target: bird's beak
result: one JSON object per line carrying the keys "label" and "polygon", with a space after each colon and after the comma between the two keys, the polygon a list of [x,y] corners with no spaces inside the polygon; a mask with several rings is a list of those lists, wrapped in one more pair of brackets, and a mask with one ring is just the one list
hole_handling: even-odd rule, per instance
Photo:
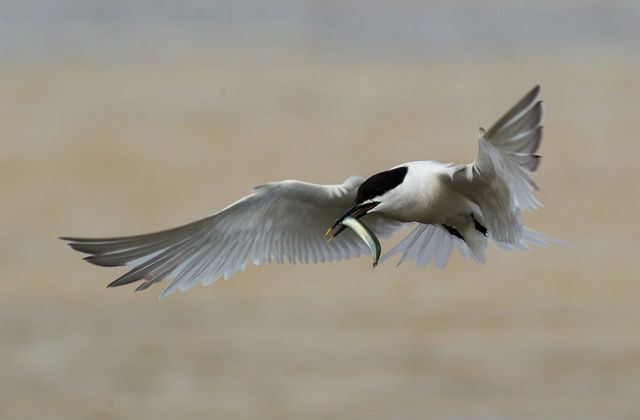
{"label": "bird's beak", "polygon": [[370,202],[370,203],[355,205],[350,208],[347,212],[337,219],[331,227],[327,231],[324,235],[328,235],[338,227],[338,225],[341,225],[339,229],[330,236],[329,241],[333,240],[337,236],[346,228],[346,225],[342,225],[342,221],[349,216],[358,219],[366,214],[370,210],[379,204],[379,202]]}
{"label": "bird's beak", "polygon": [[340,225],[340,227],[330,236],[328,240],[331,241],[347,227],[351,228],[367,245],[371,251],[374,260],[373,267],[376,266],[379,258],[381,249],[379,241],[375,235],[365,224],[358,220],[358,218],[363,216],[371,209],[379,204],[378,202],[356,205],[348,210],[342,217],[338,218],[334,224],[327,230],[326,235],[328,235]]}

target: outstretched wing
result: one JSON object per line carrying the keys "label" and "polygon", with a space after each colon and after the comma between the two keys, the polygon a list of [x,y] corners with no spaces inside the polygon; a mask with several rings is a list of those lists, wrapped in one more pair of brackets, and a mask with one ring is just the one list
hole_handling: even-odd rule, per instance
{"label": "outstretched wing", "polygon": [[[207,286],[223,275],[227,278],[240,269],[244,269],[251,258],[256,265],[268,262],[313,263],[357,257],[371,252],[349,229],[329,243],[324,234],[333,221],[345,212],[353,202],[359,185],[364,181],[361,177],[352,176],[339,185],[320,185],[291,180],[271,183],[255,187],[252,193],[211,216],[177,228],[149,234],[128,237],[100,239],[64,238],[72,249],[88,254],[87,261],[100,266],[128,266],[133,268],[108,286],[114,287],[144,280],[136,290],[142,290],[168,277],[174,278],[160,297],[164,297],[176,289],[186,290],[201,282]],[[375,234],[381,237],[388,237],[403,224],[380,215],[371,214],[363,217],[364,221]]]}
{"label": "outstretched wing", "polygon": [[452,176],[452,186],[468,197],[480,207],[483,218],[494,240],[502,243],[514,245],[520,242],[523,230],[520,211],[537,208],[540,204],[533,192],[538,189],[529,174],[536,170],[540,161],[540,156],[536,154],[542,138],[542,129],[541,122],[543,111],[542,103],[538,98],[541,87],[537,86],[528,93],[487,131],[481,130],[477,158],[472,164],[455,166]]}

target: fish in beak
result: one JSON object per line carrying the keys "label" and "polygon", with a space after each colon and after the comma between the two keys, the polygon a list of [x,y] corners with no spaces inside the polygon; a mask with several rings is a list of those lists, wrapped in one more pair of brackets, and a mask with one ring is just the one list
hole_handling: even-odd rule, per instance
{"label": "fish in beak", "polygon": [[372,231],[362,222],[358,218],[363,216],[372,208],[380,203],[374,202],[355,206],[341,217],[337,219],[335,223],[327,230],[326,235],[329,235],[331,232],[336,231],[327,239],[331,241],[347,227],[352,229],[365,243],[371,251],[373,258],[373,267],[376,267],[380,256],[381,250],[380,242]]}

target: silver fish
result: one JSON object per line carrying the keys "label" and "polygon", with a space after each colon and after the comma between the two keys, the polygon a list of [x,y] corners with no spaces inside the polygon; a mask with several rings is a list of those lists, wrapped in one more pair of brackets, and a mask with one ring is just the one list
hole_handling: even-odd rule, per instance
{"label": "silver fish", "polygon": [[357,219],[351,216],[347,216],[339,223],[352,229],[367,245],[371,251],[373,258],[373,267],[376,267],[380,256],[381,250],[380,242],[372,231],[363,223]]}

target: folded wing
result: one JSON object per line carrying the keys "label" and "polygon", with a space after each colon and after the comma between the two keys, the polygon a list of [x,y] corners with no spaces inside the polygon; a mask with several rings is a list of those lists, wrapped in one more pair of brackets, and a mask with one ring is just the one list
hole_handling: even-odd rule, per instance
{"label": "folded wing", "polygon": [[[291,180],[271,183],[256,187],[251,194],[211,216],[180,227],[150,234],[126,237],[101,239],[65,238],[71,248],[90,255],[85,260],[99,266],[128,266],[133,268],[108,286],[113,287],[144,280],[136,290],[142,290],[167,278],[174,278],[160,297],[164,297],[176,289],[186,290],[201,282],[206,285],[212,283],[221,276],[229,277],[239,270],[245,268],[251,258],[256,265],[268,262],[313,263],[345,259],[371,253],[352,231],[348,230],[329,243],[324,234],[333,221],[349,208],[363,179],[354,175],[339,185],[320,185]],[[364,221],[375,234],[381,237],[388,237],[403,224],[379,215],[371,214],[363,217]]]}

